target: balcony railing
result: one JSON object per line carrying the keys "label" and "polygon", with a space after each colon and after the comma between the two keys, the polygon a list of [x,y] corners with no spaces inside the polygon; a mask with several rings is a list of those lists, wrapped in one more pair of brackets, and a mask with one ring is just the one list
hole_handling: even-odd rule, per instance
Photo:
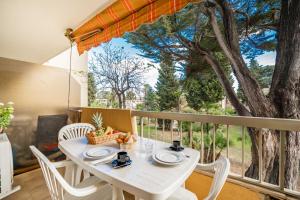
{"label": "balcony railing", "polygon": [[[286,196],[299,198],[300,192],[284,188],[285,150],[285,135],[286,131],[300,131],[300,120],[286,119],[249,117],[235,116],[226,116],[204,115],[164,112],[154,112],[132,111],[132,116],[138,125],[140,137],[151,137],[154,139],[171,141],[176,137],[182,142],[186,136],[190,138],[187,145],[194,148],[193,137],[193,126],[197,124],[200,128],[197,134],[200,134],[199,147],[201,158],[200,162],[204,162],[205,135],[209,133],[212,139],[212,160],[216,160],[216,130],[221,126],[223,127],[222,131],[226,142],[226,151],[222,154],[229,158],[231,157],[230,146],[230,140],[231,134],[230,127],[235,126],[241,127],[240,131],[241,141],[241,150],[240,175],[231,171],[230,178],[235,182],[237,181],[242,184],[255,186],[255,189],[280,197],[286,198]],[[279,184],[275,185],[264,182],[262,178],[263,168],[263,135],[262,131],[258,131],[259,167],[259,175],[258,179],[249,178],[245,176],[246,164],[245,155],[246,151],[245,144],[246,135],[247,128],[264,129],[275,130],[279,135],[280,140],[279,165]],[[189,122],[184,125],[188,124],[188,131],[184,133],[183,126],[184,122]],[[210,125],[211,129],[207,130],[206,127]]]}

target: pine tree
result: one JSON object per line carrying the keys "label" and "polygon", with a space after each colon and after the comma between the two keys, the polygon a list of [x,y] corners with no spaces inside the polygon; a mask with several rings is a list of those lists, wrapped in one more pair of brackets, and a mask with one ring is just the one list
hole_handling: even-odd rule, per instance
{"label": "pine tree", "polygon": [[175,74],[175,67],[169,55],[164,55],[161,60],[158,80],[156,84],[157,93],[158,97],[159,109],[161,111],[169,111],[173,109],[177,109],[178,111],[180,92],[179,81]]}
{"label": "pine tree", "polygon": [[145,103],[145,109],[148,111],[157,111],[159,110],[158,101],[157,95],[153,88],[148,84],[145,84],[144,88],[145,92],[145,99],[144,97]]}

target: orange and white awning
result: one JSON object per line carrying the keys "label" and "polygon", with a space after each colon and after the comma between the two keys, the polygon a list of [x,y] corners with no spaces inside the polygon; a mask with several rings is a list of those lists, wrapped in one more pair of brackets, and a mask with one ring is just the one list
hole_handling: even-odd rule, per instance
{"label": "orange and white awning", "polygon": [[178,11],[184,7],[189,3],[198,1],[196,0],[118,0],[106,9],[95,16],[72,33],[73,38],[74,37],[77,44],[79,54],[82,54],[85,50],[89,50],[90,48],[95,47],[104,42],[108,42],[113,38],[122,36],[126,32],[130,32],[135,30],[141,25],[145,23],[152,23],[161,16],[168,14],[172,14]]}

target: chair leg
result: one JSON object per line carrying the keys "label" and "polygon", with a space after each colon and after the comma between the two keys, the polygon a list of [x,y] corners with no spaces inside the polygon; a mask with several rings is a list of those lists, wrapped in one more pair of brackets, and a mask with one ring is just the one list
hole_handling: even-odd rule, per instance
{"label": "chair leg", "polygon": [[90,177],[90,173],[88,171],[84,170],[83,171],[83,180],[84,180]]}
{"label": "chair leg", "polygon": [[75,185],[79,184],[81,180],[81,175],[83,170],[82,167],[78,166],[77,166],[76,170],[75,173],[76,171],[75,180]]}
{"label": "chair leg", "polygon": [[125,200],[123,193],[123,192],[120,188],[113,186],[111,187],[113,188],[112,195],[112,200]]}
{"label": "chair leg", "polygon": [[74,186],[74,172],[75,170],[73,166],[68,166],[65,168],[65,172],[64,177],[67,182],[71,185]]}

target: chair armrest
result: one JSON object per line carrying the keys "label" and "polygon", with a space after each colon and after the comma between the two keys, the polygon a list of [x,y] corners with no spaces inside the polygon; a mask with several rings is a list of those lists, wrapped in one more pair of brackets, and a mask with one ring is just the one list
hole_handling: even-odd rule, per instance
{"label": "chair armrest", "polygon": [[73,196],[78,197],[82,197],[90,195],[96,192],[100,189],[106,185],[107,185],[107,182],[103,181],[100,181],[100,182],[93,185],[88,186],[81,188],[70,187],[66,188],[66,191]]}
{"label": "chair armrest", "polygon": [[197,167],[196,168],[201,170],[208,171],[215,171],[214,167],[215,169],[215,167],[214,163],[210,163],[208,164],[197,164]]}
{"label": "chair armrest", "polygon": [[63,160],[65,161],[53,162],[51,163],[56,167],[54,168],[59,168],[71,166],[75,166],[75,163],[70,160]]}

